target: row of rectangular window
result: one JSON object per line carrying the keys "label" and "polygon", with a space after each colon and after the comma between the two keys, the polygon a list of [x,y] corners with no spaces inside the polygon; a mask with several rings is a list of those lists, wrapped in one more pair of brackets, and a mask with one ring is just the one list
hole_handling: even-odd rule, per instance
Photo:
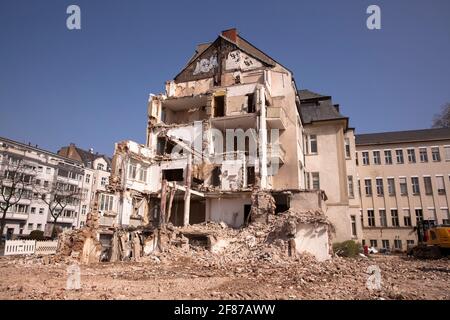
{"label": "row of rectangular window", "polygon": [[45,168],[45,173],[48,174],[52,174],[52,168],[50,167],[37,166],[39,167],[34,167],[38,173],[43,173]]}
{"label": "row of rectangular window", "polygon": [[[12,206],[9,212],[18,213],[29,214],[27,213],[33,214],[37,214],[37,213],[41,215],[45,214],[45,208],[30,207],[29,205],[23,204],[17,204],[13,206]],[[71,210],[64,210],[67,211],[73,211]],[[76,211],[75,213],[75,218],[76,216]],[[85,205],[82,207],[86,207]],[[68,215],[63,215],[66,216]]]}
{"label": "row of rectangular window", "polygon": [[[82,179],[82,175],[78,174],[78,173],[61,168],[57,168],[57,175],[59,176],[77,180],[81,180]],[[38,173],[44,173],[44,169],[47,175],[53,174],[53,168],[51,167],[39,166],[24,164],[24,168],[31,171],[34,171]],[[8,159],[9,164],[13,164],[16,165],[22,160],[13,156],[9,156]]]}
{"label": "row of rectangular window", "polygon": [[[425,195],[433,195],[433,186],[432,181],[430,176],[424,176],[423,178],[425,190]],[[400,189],[400,195],[404,196],[408,194],[407,177],[398,177]],[[443,195],[446,193],[445,189],[444,176],[436,176],[436,182],[438,194]],[[419,177],[411,177],[411,186],[413,195],[420,195],[420,190]],[[376,192],[378,196],[384,196],[384,180],[381,178],[376,178],[375,181]],[[396,187],[394,178],[387,178],[388,194],[390,196],[396,196]],[[366,196],[372,196],[373,193],[372,188],[372,179],[364,179],[364,191]]]}
{"label": "row of rectangular window", "polygon": [[[36,209],[38,208],[35,207],[31,207],[31,214],[35,214],[36,213]],[[45,213],[45,209],[43,208],[39,208],[39,214],[41,214],[41,215]]]}
{"label": "row of rectangular window", "polygon": [[128,178],[131,179],[135,180],[137,179],[138,181],[145,182],[147,181],[147,168],[140,166],[139,167],[135,164],[129,164],[128,171]]}
{"label": "row of rectangular window", "polygon": [[[404,164],[405,162],[404,154],[403,149],[396,149],[395,154],[396,164]],[[439,147],[431,147],[431,155],[432,161],[437,162],[441,161],[441,159]],[[394,156],[391,150],[384,150],[384,163],[387,165],[392,165]],[[425,163],[429,161],[427,148],[419,148],[419,156],[420,162]],[[416,163],[416,153],[415,149],[407,149],[407,158],[409,163]],[[377,151],[372,151],[373,164],[377,165],[381,165],[381,151],[375,150]],[[362,151],[362,165],[370,165],[370,156],[368,151]],[[445,160],[450,162],[450,146],[444,147],[445,153]]]}
{"label": "row of rectangular window", "polygon": [[[368,227],[378,227],[376,226],[384,227],[388,227],[388,220],[387,215],[385,209],[379,209],[379,223],[376,223],[375,212],[373,209],[368,209],[367,211]],[[400,227],[400,220],[399,215],[397,209],[390,209],[391,221],[391,227]],[[411,227],[412,225],[410,209],[403,209],[403,227]],[[445,208],[441,209],[443,217],[442,224],[447,224],[450,222],[449,209]],[[415,209],[415,213],[416,221],[423,221],[423,209]],[[436,213],[434,207],[433,209],[429,209],[431,217],[434,217]]]}
{"label": "row of rectangular window", "polygon": [[[33,230],[34,228],[34,224],[32,223],[28,223],[27,227],[29,231],[30,230]],[[36,224],[36,230],[42,230],[42,225],[43,224],[40,223]]]}
{"label": "row of rectangular window", "polygon": [[[101,177],[101,185],[104,186],[106,185],[108,181],[108,177]],[[90,183],[90,174],[86,174],[85,181],[86,183]]]}
{"label": "row of rectangular window", "polygon": [[[402,240],[398,239],[394,239],[393,241],[394,245],[394,249],[399,250],[403,250],[403,245]],[[382,242],[382,249],[390,250],[390,241],[386,239],[383,239]],[[378,248],[378,241],[374,239],[370,239],[372,240],[369,240],[370,246],[371,247]],[[406,240],[406,243],[407,247],[412,246],[415,244],[414,240]],[[365,240],[362,240],[362,244],[365,245]]]}
{"label": "row of rectangular window", "polygon": [[[33,165],[27,166],[29,165],[25,165],[23,166],[31,170],[35,171],[39,173],[43,173],[45,169],[45,173],[47,174],[52,174],[52,169],[51,167],[37,166],[37,167]],[[10,161],[11,164],[15,163],[13,162]]]}
{"label": "row of rectangular window", "polygon": [[[12,207],[12,208],[11,212],[18,213],[29,214],[27,213],[33,214],[37,214],[38,212],[41,216],[45,213],[45,209],[43,208],[30,207],[29,205],[21,204],[17,204]],[[66,209],[68,210],[64,210],[64,215],[62,216],[69,217],[75,217],[77,216],[77,212],[70,210]],[[87,206],[82,206],[85,207]]]}

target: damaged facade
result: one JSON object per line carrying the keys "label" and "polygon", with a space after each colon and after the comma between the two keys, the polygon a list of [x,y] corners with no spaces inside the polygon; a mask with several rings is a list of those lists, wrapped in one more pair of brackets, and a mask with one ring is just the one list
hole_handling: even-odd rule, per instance
{"label": "damaged facade", "polygon": [[[242,252],[242,247],[251,248],[272,244],[290,257],[302,252],[312,253],[319,261],[330,258],[331,243],[352,239],[376,248],[403,250],[417,241],[414,228],[418,220],[431,220],[448,225],[450,220],[446,161],[450,160],[449,129],[434,129],[359,135],[355,137],[355,129],[349,126],[349,118],[343,115],[331,97],[306,90],[298,90],[291,71],[241,37],[235,29],[223,31],[214,42],[198,45],[193,56],[176,76],[165,84],[165,91],[149,97],[145,145],[126,140],[116,143],[113,159],[80,149],[72,144],[62,148],[55,154],[0,137],[0,160],[11,160],[10,152],[23,153],[36,164],[38,182],[65,179],[83,190],[81,200],[63,214],[59,222],[66,228],[82,228],[62,235],[60,253],[79,258],[82,262],[138,260],[155,252],[167,252],[168,248],[188,249],[199,245],[216,253],[229,246],[228,252]],[[7,214],[6,233],[22,235],[41,229],[50,222],[41,203],[25,198]]]}
{"label": "damaged facade", "polygon": [[[98,216],[98,240],[111,249],[107,255],[114,260],[118,229],[127,232],[128,242],[133,242],[134,230],[139,230],[139,234],[147,230],[148,234],[139,238],[141,246],[149,251],[161,246],[167,225],[174,228],[210,222],[222,223],[231,228],[240,228],[250,224],[268,222],[271,217],[294,212],[298,214],[317,213],[326,221],[325,192],[318,190],[308,191],[304,146],[304,130],[300,110],[300,100],[292,72],[252,45],[231,29],[223,32],[214,42],[198,46],[194,56],[174,79],[167,82],[165,93],[150,96],[148,107],[148,122],[145,146],[131,141],[116,142],[111,175],[107,191],[97,193],[93,214]],[[293,245],[299,234],[319,242],[321,259],[329,256],[329,241],[331,229],[327,223],[323,226],[305,227],[305,220],[299,221],[290,235],[290,251],[302,252],[304,244]],[[184,231],[182,238],[196,237]],[[153,241],[153,249],[146,245],[145,241]]]}

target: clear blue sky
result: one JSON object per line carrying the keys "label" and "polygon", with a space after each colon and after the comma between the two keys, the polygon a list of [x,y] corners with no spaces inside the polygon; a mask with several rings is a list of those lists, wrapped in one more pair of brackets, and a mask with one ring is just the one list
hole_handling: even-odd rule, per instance
{"label": "clear blue sky", "polygon": [[[299,87],[333,96],[335,102],[341,104],[341,111],[349,116],[358,133],[423,128],[430,127],[432,117],[444,103],[450,101],[450,0],[340,1],[189,1],[13,0],[0,0],[0,135],[24,142],[29,142],[54,151],[71,142],[85,148],[92,147],[99,152],[112,154],[114,141],[129,139],[144,143],[148,94],[163,92],[165,80],[173,78],[194,52],[195,44],[214,40],[221,30],[237,27],[242,36],[293,71]],[[366,7],[371,4],[379,4],[382,12],[382,30],[372,32],[366,28]],[[66,29],[66,7],[75,3],[81,7],[82,28],[79,32]]]}

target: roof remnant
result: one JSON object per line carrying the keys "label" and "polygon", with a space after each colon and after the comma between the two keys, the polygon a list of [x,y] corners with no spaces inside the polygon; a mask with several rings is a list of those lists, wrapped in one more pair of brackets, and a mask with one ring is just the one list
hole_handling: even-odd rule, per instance
{"label": "roof remnant", "polygon": [[347,120],[348,118],[339,113],[335,107],[329,103],[323,102],[325,103],[321,102],[317,105],[307,105],[305,106],[301,105],[301,111],[303,123],[306,124],[318,121],[336,120],[340,119]]}
{"label": "roof remnant", "polygon": [[337,105],[333,105],[331,97],[320,94],[307,90],[299,90],[298,92],[301,102],[300,106],[300,110],[302,118],[304,124],[308,124],[314,122],[321,121],[338,120],[340,119],[348,121],[348,117],[345,116],[340,113]]}
{"label": "roof remnant", "polygon": [[332,98],[329,96],[325,96],[306,89],[302,89],[304,90],[298,90],[298,93],[301,101],[304,101],[314,99],[328,99]]}

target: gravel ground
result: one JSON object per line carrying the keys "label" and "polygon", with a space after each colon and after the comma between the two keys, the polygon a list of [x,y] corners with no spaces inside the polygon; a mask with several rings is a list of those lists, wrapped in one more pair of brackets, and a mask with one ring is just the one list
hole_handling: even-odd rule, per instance
{"label": "gravel ground", "polygon": [[[71,263],[62,261],[58,262],[50,257],[41,258],[29,257],[0,257],[0,299],[257,299],[439,299],[450,300],[450,265],[448,259],[429,261],[423,261],[401,256],[374,256],[354,259],[336,258],[320,263],[307,255],[287,261],[262,261],[245,263],[241,261],[224,266],[212,263],[207,259],[199,259],[204,256],[194,252],[188,255],[163,256],[150,258],[143,262],[102,263],[81,266],[81,290],[66,290],[67,268]],[[367,268],[372,265],[377,265],[381,271],[382,289],[377,291],[367,289],[366,282],[368,278]]]}

